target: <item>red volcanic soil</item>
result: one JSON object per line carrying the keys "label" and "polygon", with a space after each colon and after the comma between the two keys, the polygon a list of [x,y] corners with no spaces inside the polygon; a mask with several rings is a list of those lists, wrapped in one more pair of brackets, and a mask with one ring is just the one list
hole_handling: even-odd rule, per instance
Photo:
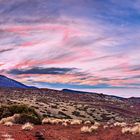
{"label": "red volcanic soil", "polygon": [[21,129],[21,125],[17,125],[10,127],[8,127],[0,125],[0,140],[5,140],[7,139],[3,136],[6,134],[10,135],[12,139],[13,140],[43,140],[36,137],[36,132],[38,132],[42,133],[42,134],[45,139],[46,140],[140,140],[140,135],[124,134],[121,133],[121,128],[118,127],[110,128],[103,129],[102,127],[97,130],[97,132],[91,133],[81,133],[80,131],[81,125],[72,125],[68,126],[56,125],[44,125],[34,126],[34,129],[30,131],[24,131]]}

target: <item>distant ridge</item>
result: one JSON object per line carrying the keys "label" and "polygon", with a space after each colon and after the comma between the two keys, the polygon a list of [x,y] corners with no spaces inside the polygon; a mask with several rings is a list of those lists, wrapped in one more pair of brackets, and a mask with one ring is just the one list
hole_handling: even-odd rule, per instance
{"label": "distant ridge", "polygon": [[63,92],[72,93],[95,93],[93,92],[80,91],[69,89],[62,89]]}
{"label": "distant ridge", "polygon": [[0,75],[0,88],[18,88],[29,89],[36,88],[34,87],[27,86],[15,80],[9,78],[3,75]]}
{"label": "distant ridge", "polygon": [[63,92],[68,93],[76,93],[83,94],[81,93],[86,94],[95,94],[99,96],[101,96],[105,98],[106,97],[116,98],[121,100],[125,98],[113,95],[108,95],[103,93],[89,92],[84,91],[80,91],[69,89],[62,89]]}

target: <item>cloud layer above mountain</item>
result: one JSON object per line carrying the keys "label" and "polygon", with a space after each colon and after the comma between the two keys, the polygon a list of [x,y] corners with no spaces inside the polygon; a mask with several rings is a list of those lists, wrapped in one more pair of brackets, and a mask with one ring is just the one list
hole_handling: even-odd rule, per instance
{"label": "cloud layer above mountain", "polygon": [[26,84],[34,85],[44,87],[50,84],[55,86],[53,87],[63,87],[63,85],[81,89],[98,88],[140,88],[140,29],[140,0],[129,0],[125,1],[119,0],[72,0],[50,0],[0,0],[0,73],[7,75]]}

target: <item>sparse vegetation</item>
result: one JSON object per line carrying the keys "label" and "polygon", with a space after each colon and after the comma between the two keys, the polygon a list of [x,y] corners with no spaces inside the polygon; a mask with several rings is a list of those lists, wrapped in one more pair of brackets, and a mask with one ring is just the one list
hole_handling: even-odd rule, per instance
{"label": "sparse vegetation", "polygon": [[1,106],[0,109],[0,113],[1,123],[7,122],[9,121],[15,123],[19,123],[23,124],[27,122],[30,122],[36,124],[41,124],[41,118],[35,110],[31,108],[26,106],[27,105],[10,105],[8,106]]}
{"label": "sparse vegetation", "polygon": [[[139,120],[139,106],[137,106],[132,101],[130,105],[128,99],[127,102],[123,99],[120,106],[118,100],[111,99],[111,103],[109,98],[106,103],[104,98],[101,99],[99,95],[93,96],[95,95],[83,95],[85,96],[79,94],[78,97],[70,93],[65,95],[63,92],[58,92],[59,94],[56,93],[56,91],[51,91],[46,90],[46,91],[40,90],[36,91],[24,90],[9,90],[10,94],[7,94],[7,90],[3,95],[0,91],[0,101],[4,104],[0,108],[0,117],[2,125],[0,124],[1,128],[7,129],[11,134],[15,129],[20,131],[20,135],[28,134],[27,132],[21,130],[26,130],[28,131],[33,130],[29,134],[31,134],[35,138],[42,138],[42,134],[45,140],[46,135],[47,136],[53,137],[53,133],[58,135],[57,139],[61,139],[63,135],[66,140],[66,138],[63,134],[63,132],[68,135],[70,139],[74,139],[73,136],[83,139],[89,138],[92,139],[92,136],[96,138],[104,139],[104,134],[109,132],[113,134],[119,138],[122,137],[120,140],[125,140],[126,137],[128,137],[132,140],[140,140],[134,137],[139,137],[140,133],[139,132],[139,123],[134,123]],[[33,127],[29,127],[22,129],[20,124],[27,124],[24,126],[28,126],[28,121]],[[129,110],[129,106],[133,105],[133,109]],[[38,130],[41,134],[35,134]],[[32,125],[33,124],[42,124],[44,125]],[[67,133],[71,131],[74,134]],[[49,94],[41,94],[47,92]],[[103,138],[101,133],[99,132],[103,132]],[[20,123],[16,126],[15,123]],[[16,118],[12,117],[16,115]],[[107,138],[111,140],[111,138]],[[35,129],[32,128],[35,127]]]}
{"label": "sparse vegetation", "polygon": [[88,126],[83,126],[81,129],[82,134],[83,133],[87,133],[91,132]]}
{"label": "sparse vegetation", "polygon": [[32,124],[28,122],[29,123],[26,123],[22,126],[22,130],[29,131],[33,129],[33,125]]}
{"label": "sparse vegetation", "polygon": [[125,127],[127,124],[128,123],[122,122],[115,122],[114,125],[115,126]]}
{"label": "sparse vegetation", "polygon": [[122,132],[123,134],[128,133],[130,133],[134,135],[135,134],[140,134],[140,124],[135,124],[135,125],[130,127],[131,126],[127,127],[129,126],[126,126],[122,128]]}
{"label": "sparse vegetation", "polygon": [[16,122],[18,118],[19,120],[20,116],[19,114],[14,114],[14,115],[9,117],[3,118],[0,120],[0,124],[5,124],[9,122],[13,123],[17,123]]}
{"label": "sparse vegetation", "polygon": [[62,119],[50,118],[45,118],[42,120],[42,124],[58,124],[63,122],[63,120]]}
{"label": "sparse vegetation", "polygon": [[67,126],[69,124],[65,122],[62,123],[63,126]]}
{"label": "sparse vegetation", "polygon": [[14,125],[13,124],[13,123],[9,121],[10,122],[5,122],[4,125],[9,127]]}
{"label": "sparse vegetation", "polygon": [[84,124],[91,124],[91,121],[85,121]]}
{"label": "sparse vegetation", "polygon": [[69,123],[72,125],[78,125],[82,124],[82,120],[74,120],[74,119]]}
{"label": "sparse vegetation", "polygon": [[87,126],[83,126],[81,129],[81,132],[86,133],[88,132],[89,133],[96,131],[98,128],[98,126],[94,125],[90,126],[91,127]]}

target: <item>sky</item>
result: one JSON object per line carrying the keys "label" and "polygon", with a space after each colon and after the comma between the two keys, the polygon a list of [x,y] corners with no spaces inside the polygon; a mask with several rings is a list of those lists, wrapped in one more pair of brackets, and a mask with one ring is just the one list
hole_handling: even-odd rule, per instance
{"label": "sky", "polygon": [[[54,88],[59,89],[68,88],[87,91],[96,91],[100,89],[110,89],[108,90],[118,89],[125,92],[125,96],[140,96],[140,0],[9,0],[0,0],[0,74],[8,76],[25,84],[39,87]],[[113,95],[119,95],[119,92],[112,92]],[[127,88],[127,94],[125,91]]]}

